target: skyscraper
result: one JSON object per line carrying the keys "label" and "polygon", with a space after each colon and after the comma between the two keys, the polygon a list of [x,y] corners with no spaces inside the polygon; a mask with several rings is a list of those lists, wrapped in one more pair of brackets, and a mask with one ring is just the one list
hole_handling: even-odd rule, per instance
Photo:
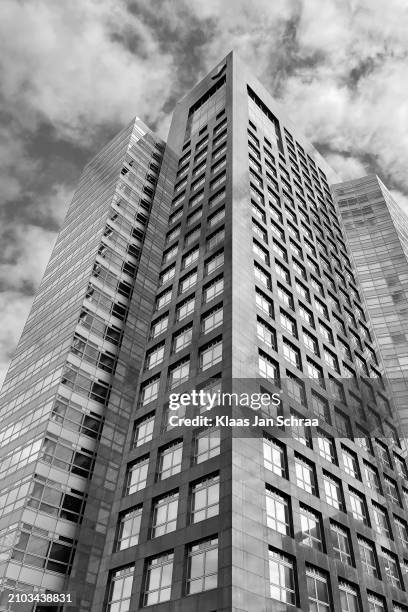
{"label": "skyscraper", "polygon": [[[337,179],[322,158],[291,124],[282,109],[232,52],[179,102],[175,110],[166,148],[139,120],[123,131],[86,169],[48,267],[2,392],[2,405],[10,414],[0,458],[0,475],[6,495],[0,533],[3,610],[23,609],[7,603],[8,594],[37,591],[72,594],[73,609],[83,612],[127,612],[151,606],[158,611],[247,612],[277,610],[407,610],[408,474],[398,436],[399,416],[387,388],[381,356],[338,206],[332,199],[330,184]],[[224,392],[254,398],[278,393],[280,400],[257,412],[261,417],[292,419],[293,424],[248,426],[238,418],[255,418],[243,401],[194,406],[194,390],[209,400]],[[237,427],[229,427],[212,416],[218,414],[237,419]],[[191,399],[174,411],[172,400],[184,393]],[[194,417],[199,420],[180,427],[176,419]],[[310,427],[300,419],[318,418],[318,426]],[[30,411],[38,411],[39,427]]]}
{"label": "skyscraper", "polygon": [[408,281],[408,220],[380,179],[373,175],[333,186],[333,192],[338,203],[363,292],[376,336],[381,347],[381,352],[393,395],[401,420],[404,436],[407,437],[408,425]]}

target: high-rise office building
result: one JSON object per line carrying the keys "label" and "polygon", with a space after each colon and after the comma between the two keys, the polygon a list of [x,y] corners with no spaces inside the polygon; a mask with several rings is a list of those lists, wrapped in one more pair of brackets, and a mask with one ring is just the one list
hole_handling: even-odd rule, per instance
{"label": "high-rise office building", "polygon": [[404,437],[408,436],[408,219],[395,202],[387,189],[377,176],[373,175],[332,186],[333,192],[338,203],[363,292],[376,336],[380,346],[386,372],[389,379],[395,404],[400,415]]}
{"label": "high-rise office building", "polygon": [[[285,609],[351,611],[407,610],[408,472],[398,437],[399,417],[387,388],[383,363],[339,211],[329,187],[336,178],[318,153],[302,138],[280,107],[232,52],[176,105],[166,149],[139,121],[125,130],[88,166],[70,209],[0,397],[9,421],[1,431],[0,475],[6,496],[2,504],[0,575],[4,589],[0,610],[23,610],[7,602],[8,596],[36,591],[71,594],[77,612],[128,612],[151,607],[158,612],[259,612]],[[254,427],[237,420],[256,416],[241,398],[278,393],[282,401],[255,412],[261,417],[292,419],[293,425],[272,426],[271,421]],[[237,394],[239,403],[215,402],[213,410],[206,410],[218,393]],[[190,394],[190,403],[173,411],[173,394]],[[215,419],[216,413],[237,419],[235,428]],[[208,403],[195,407],[192,392],[202,392]],[[196,422],[179,428],[177,419],[196,416]],[[320,422],[313,429],[300,421],[313,416]],[[23,612],[37,609],[28,601]],[[71,608],[54,602],[54,610]]]}

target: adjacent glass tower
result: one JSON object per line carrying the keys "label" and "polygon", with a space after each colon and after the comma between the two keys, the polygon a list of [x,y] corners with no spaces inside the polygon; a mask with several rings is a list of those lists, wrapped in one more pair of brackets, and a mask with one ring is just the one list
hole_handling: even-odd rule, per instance
{"label": "adjacent glass tower", "polygon": [[[266,612],[278,610],[395,611],[408,610],[408,473],[398,435],[400,428],[398,405],[388,391],[384,366],[363,290],[338,205],[332,199],[330,184],[337,179],[318,153],[300,135],[280,107],[232,52],[176,105],[166,149],[138,120],[122,132],[87,168],[59,238],[2,392],[3,415],[8,413],[0,463],[6,496],[2,506],[0,574],[4,590],[0,610],[23,610],[7,603],[9,592],[72,592],[74,605],[53,608],[83,612],[128,612],[141,609],[181,612]],[[263,417],[319,418],[319,427],[217,426],[199,421],[193,426],[174,427],[168,416],[206,416],[206,407],[170,410],[169,395],[190,391],[281,394],[281,405],[268,407]],[[252,413],[243,405],[221,405],[211,410],[238,418]],[[28,603],[24,610],[43,610]]]}

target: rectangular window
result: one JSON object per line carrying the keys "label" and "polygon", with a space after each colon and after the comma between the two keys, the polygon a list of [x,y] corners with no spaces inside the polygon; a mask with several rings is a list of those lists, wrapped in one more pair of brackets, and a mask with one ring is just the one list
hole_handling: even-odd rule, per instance
{"label": "rectangular window", "polygon": [[191,499],[191,523],[196,523],[214,516],[218,515],[219,511],[220,480],[218,475],[203,479],[192,486]]}
{"label": "rectangular window", "polygon": [[282,344],[283,350],[283,355],[290,363],[296,367],[301,370],[302,368],[300,352],[301,351],[284,338]]}
{"label": "rectangular window", "polygon": [[342,446],[342,455],[344,467],[345,472],[354,478],[360,479],[360,476],[358,463],[357,456],[349,450]]}
{"label": "rectangular window", "polygon": [[340,600],[341,612],[361,612],[360,600],[359,596],[358,589],[349,583],[343,581],[339,581]]}
{"label": "rectangular window", "polygon": [[354,518],[362,522],[366,525],[369,526],[368,514],[366,502],[364,495],[353,489],[349,486],[349,491],[351,512]]}
{"label": "rectangular window", "polygon": [[267,354],[260,350],[258,352],[258,367],[260,375],[266,378],[274,380],[279,380],[279,370],[278,366],[275,361],[271,358]]}
{"label": "rectangular window", "polygon": [[386,549],[382,548],[382,553],[384,564],[385,569],[385,573],[389,582],[395,587],[402,589],[402,583],[399,566],[398,559],[395,555]]}
{"label": "rectangular window", "polygon": [[264,466],[265,468],[286,479],[287,474],[285,450],[284,446],[265,436],[263,438],[263,444]]}
{"label": "rectangular window", "polygon": [[291,535],[291,522],[289,502],[286,496],[284,496],[273,489],[267,486],[265,491],[266,495],[266,508],[267,526],[277,532],[283,535]]}
{"label": "rectangular window", "polygon": [[359,536],[358,537],[358,542],[360,557],[364,572],[370,576],[374,576],[375,578],[379,578],[378,564],[374,544]]}
{"label": "rectangular window", "polygon": [[177,442],[159,451],[158,476],[158,480],[163,480],[171,476],[180,472],[181,468],[183,444],[182,442]]}
{"label": "rectangular window", "polygon": [[398,505],[402,505],[401,504],[400,498],[396,482],[390,478],[386,476],[384,476],[384,488],[386,497],[388,497],[390,501]]}
{"label": "rectangular window", "polygon": [[352,551],[350,536],[349,531],[344,527],[333,521],[330,521],[330,527],[332,536],[333,544],[333,548],[335,556],[343,563],[348,565],[353,566]]}
{"label": "rectangular window", "polygon": [[222,276],[217,278],[203,288],[203,299],[206,304],[213,299],[214,299],[223,292],[224,288],[224,280]]}
{"label": "rectangular window", "polygon": [[292,294],[279,283],[277,285],[277,292],[278,296],[282,303],[292,310],[294,310],[294,300]]}
{"label": "rectangular window", "polygon": [[179,493],[177,492],[160,498],[153,503],[153,513],[151,533],[151,537],[154,538],[170,532],[176,529],[178,507]]}
{"label": "rectangular window", "polygon": [[208,333],[223,323],[223,306],[222,304],[206,313],[202,318],[201,328],[203,333]]}
{"label": "rectangular window", "polygon": [[289,315],[284,311],[280,308],[280,322],[283,328],[290,333],[290,335],[296,338],[297,338],[297,328],[295,320]]}
{"label": "rectangular window", "polygon": [[217,587],[218,565],[218,538],[212,538],[189,546],[187,556],[187,574],[186,593],[191,594],[206,591]]}
{"label": "rectangular window", "polygon": [[339,510],[344,510],[343,496],[340,481],[339,483],[338,479],[332,476],[327,473],[323,472],[323,479],[325,494],[325,498],[327,503],[335,508]]}
{"label": "rectangular window", "polygon": [[307,591],[309,603],[309,610],[315,612],[329,612],[332,610],[330,598],[329,585],[327,574],[310,566],[306,565],[306,570]]}
{"label": "rectangular window", "polygon": [[140,400],[142,407],[153,401],[157,399],[158,395],[159,386],[160,380],[160,376],[153,378],[142,384],[141,391],[141,396]]}
{"label": "rectangular window", "polygon": [[256,262],[254,262],[254,270],[255,278],[265,287],[269,289],[271,289],[271,278],[269,274]]}
{"label": "rectangular window", "polygon": [[162,333],[167,330],[169,320],[168,315],[163,316],[165,317],[161,317],[152,323],[150,338],[154,338],[158,336]]}
{"label": "rectangular window", "polygon": [[142,506],[139,506],[119,516],[119,521],[116,545],[116,551],[122,550],[137,545],[139,540],[139,536],[142,513]]}
{"label": "rectangular window", "polygon": [[[146,606],[164,602],[170,600],[174,557],[173,553],[168,553],[149,560],[146,567],[144,596],[143,597],[143,605]],[[121,607],[119,612],[122,612]]]}
{"label": "rectangular window", "polygon": [[225,252],[221,251],[212,256],[211,258],[207,260],[205,266],[206,274],[209,275],[212,273],[224,264],[224,253]]}
{"label": "rectangular window", "polygon": [[195,439],[195,453],[194,457],[196,465],[220,454],[220,430],[215,428],[213,429],[205,430],[197,435]]}
{"label": "rectangular window", "polygon": [[133,438],[133,448],[138,447],[148,442],[152,439],[154,426],[155,417],[154,412],[140,419],[135,422]]}
{"label": "rectangular window", "polygon": [[169,388],[172,389],[188,381],[190,374],[190,361],[188,357],[179,362],[169,368],[168,383]]}
{"label": "rectangular window", "polygon": [[259,339],[263,342],[270,348],[276,350],[276,333],[274,329],[265,322],[259,317],[257,317],[257,335]]}
{"label": "rectangular window", "polygon": [[328,437],[321,431],[319,431],[319,436],[317,439],[318,451],[320,455],[328,461],[334,464],[336,463],[336,456],[334,444],[334,440]]}
{"label": "rectangular window", "polygon": [[164,343],[159,346],[154,347],[154,348],[147,352],[146,357],[145,365],[145,369],[148,370],[153,368],[158,365],[163,361],[164,355]]}
{"label": "rectangular window", "polygon": [[176,353],[182,350],[190,345],[192,340],[192,325],[185,327],[180,330],[173,336],[172,349],[173,352]]}
{"label": "rectangular window", "polygon": [[172,292],[172,288],[170,288],[156,298],[156,310],[159,310],[168,304],[171,300]]}
{"label": "rectangular window", "polygon": [[143,457],[136,462],[128,468],[125,495],[130,495],[146,487],[147,476],[149,463],[149,457]]}
{"label": "rectangular window", "polygon": [[212,342],[201,349],[199,355],[200,370],[203,371],[221,362],[222,358],[222,339],[217,339]]}
{"label": "rectangular window", "polygon": [[269,564],[270,596],[271,598],[282,602],[288,605],[296,606],[295,576],[294,563],[292,559],[278,551],[269,548]]}
{"label": "rectangular window", "polygon": [[189,315],[193,312],[194,312],[195,301],[195,297],[194,296],[190,298],[186,300],[185,300],[178,305],[176,312],[176,317],[177,321],[179,321],[183,319]]}
{"label": "rectangular window", "polygon": [[253,242],[253,252],[262,260],[265,265],[269,265],[270,261],[268,252],[254,239]]}
{"label": "rectangular window", "polygon": [[314,467],[311,463],[299,455],[295,454],[295,464],[296,484],[301,488],[309,493],[317,496],[318,494],[316,478]]}
{"label": "rectangular window", "polygon": [[107,612],[129,612],[132,587],[134,575],[134,565],[115,571],[111,575],[109,585],[109,591],[107,608]]}
{"label": "rectangular window", "polygon": [[319,394],[312,390],[311,394],[312,404],[312,409],[315,414],[330,424],[331,421],[329,405],[326,399],[319,395]]}
{"label": "rectangular window", "polygon": [[274,315],[273,304],[272,302],[260,289],[256,288],[256,305],[266,314],[273,319]]}
{"label": "rectangular window", "polygon": [[387,539],[392,539],[390,526],[387,511],[383,508],[374,502],[372,504],[373,520],[373,527],[379,534],[384,535]]}
{"label": "rectangular window", "polygon": [[324,551],[323,537],[323,533],[321,517],[318,513],[300,504],[299,510],[301,529],[301,536],[300,543],[320,551]]}

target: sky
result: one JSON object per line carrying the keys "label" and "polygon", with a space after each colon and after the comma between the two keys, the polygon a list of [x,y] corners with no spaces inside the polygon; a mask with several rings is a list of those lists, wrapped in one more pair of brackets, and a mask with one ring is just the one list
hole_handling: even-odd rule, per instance
{"label": "sky", "polygon": [[408,3],[404,0],[97,0],[56,1],[52,0],[2,0],[0,7],[0,246],[0,385],[4,377],[83,166],[107,141],[136,115],[166,139],[174,104],[233,48],[253,70],[255,75],[286,108],[288,115],[344,180],[375,171],[391,190],[397,202],[408,212]]}

